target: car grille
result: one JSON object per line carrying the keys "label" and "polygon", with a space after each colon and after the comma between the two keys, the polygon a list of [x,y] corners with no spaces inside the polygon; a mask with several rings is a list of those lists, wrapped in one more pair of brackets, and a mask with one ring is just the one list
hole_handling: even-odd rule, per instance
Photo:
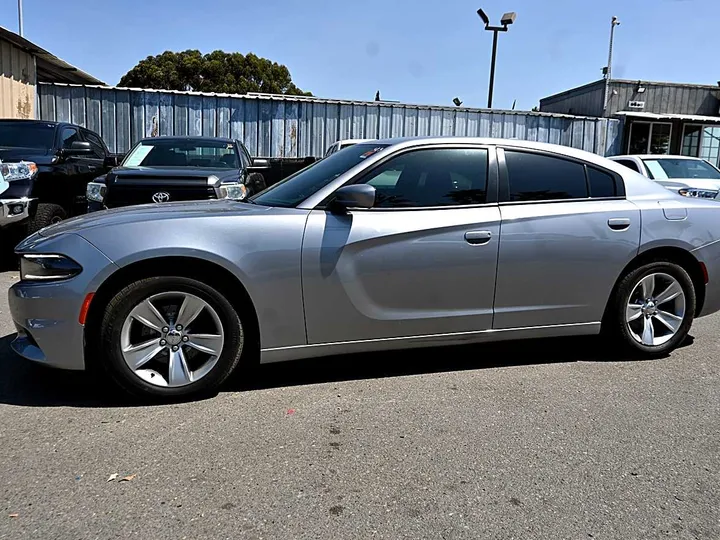
{"label": "car grille", "polygon": [[160,202],[170,202],[215,199],[216,195],[214,188],[203,185],[193,185],[179,186],[175,185],[163,186],[160,185],[152,186],[113,184],[108,190],[105,202],[105,205],[109,208],[133,205],[153,203],[158,201],[153,200],[153,196],[158,193],[167,193],[169,198]]}

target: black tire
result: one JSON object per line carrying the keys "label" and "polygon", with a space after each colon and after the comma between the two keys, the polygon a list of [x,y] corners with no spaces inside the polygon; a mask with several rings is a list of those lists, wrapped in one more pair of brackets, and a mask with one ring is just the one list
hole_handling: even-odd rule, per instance
{"label": "black tire", "polygon": [[[103,366],[110,376],[121,388],[135,396],[166,399],[208,395],[216,392],[224,381],[231,375],[240,362],[244,352],[245,336],[243,322],[240,315],[225,297],[212,287],[194,279],[182,277],[151,277],[134,282],[126,286],[112,298],[105,309],[100,328],[100,342]],[[129,368],[122,355],[120,342],[123,323],[136,305],[153,295],[170,291],[193,294],[208,303],[215,311],[219,317],[225,339],[221,353],[214,367],[200,379],[181,387],[160,387],[144,381]]]}
{"label": "black tire", "polygon": [[38,231],[43,228],[63,220],[67,218],[67,212],[62,206],[52,203],[39,203],[34,216],[28,223],[28,235]]}
{"label": "black tire", "polygon": [[[611,301],[604,325],[605,334],[618,341],[621,346],[628,350],[646,357],[657,357],[664,356],[682,344],[686,338],[693,322],[696,306],[696,294],[692,280],[684,268],[670,261],[660,260],[647,263],[627,273],[621,280],[616,288],[614,297]],[[683,291],[685,298],[685,311],[684,316],[676,333],[667,342],[654,346],[647,346],[634,338],[626,321],[626,311],[631,295],[642,279],[651,274],[666,274],[676,279]]]}

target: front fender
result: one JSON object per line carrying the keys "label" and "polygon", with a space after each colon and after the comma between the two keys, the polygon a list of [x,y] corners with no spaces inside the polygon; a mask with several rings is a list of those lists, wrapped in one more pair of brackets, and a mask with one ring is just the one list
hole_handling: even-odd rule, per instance
{"label": "front fender", "polygon": [[[201,217],[195,217],[125,222],[106,227],[94,227],[78,233],[95,246],[118,267],[123,268],[138,262],[167,257],[183,257],[202,260],[218,265],[237,277],[247,291],[256,309],[260,329],[261,347],[266,348],[306,344],[301,282],[301,247],[308,211],[290,209],[285,212],[250,216],[211,214]],[[212,286],[212,276],[208,276],[207,284]],[[178,268],[178,274],[182,274],[182,268]]]}

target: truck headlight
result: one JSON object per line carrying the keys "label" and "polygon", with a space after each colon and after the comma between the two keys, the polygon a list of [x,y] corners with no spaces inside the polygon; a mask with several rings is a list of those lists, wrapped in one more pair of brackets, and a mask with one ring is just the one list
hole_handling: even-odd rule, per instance
{"label": "truck headlight", "polygon": [[684,188],[679,190],[679,194],[686,197],[702,198],[709,199],[715,199],[720,191],[716,190],[705,189],[689,188]]}
{"label": "truck headlight", "polygon": [[239,183],[229,183],[225,184],[221,184],[218,189],[219,189],[219,198],[223,199],[242,200],[246,198],[248,193],[247,187],[243,184]]}
{"label": "truck headlight", "polygon": [[61,280],[68,279],[77,275],[82,271],[82,267],[70,258],[61,255],[51,254],[22,254],[20,257],[20,274],[21,280],[28,281],[40,281]]}
{"label": "truck headlight", "polygon": [[102,203],[104,199],[106,191],[106,186],[104,183],[94,182],[88,182],[86,189],[86,197],[88,201],[92,201]]}
{"label": "truck headlight", "polygon": [[8,181],[31,179],[34,177],[38,170],[37,166],[34,162],[23,161],[16,163],[0,163],[0,172],[7,182]]}

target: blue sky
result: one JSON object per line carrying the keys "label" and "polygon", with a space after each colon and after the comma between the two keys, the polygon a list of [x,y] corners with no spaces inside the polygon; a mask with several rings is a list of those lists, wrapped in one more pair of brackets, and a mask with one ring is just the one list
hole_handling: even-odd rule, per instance
{"label": "blue sky", "polygon": [[[613,76],[621,78],[714,84],[720,77],[720,59],[716,38],[720,16],[719,0],[366,0],[359,2],[336,0],[231,0],[24,0],[25,37],[109,84],[117,84],[121,76],[143,58],[169,50],[200,49],[252,52],[287,65],[297,86],[322,97],[371,100],[379,89],[383,98],[411,103],[450,105],[456,95],[468,106],[482,107],[486,104],[492,34],[484,31],[475,11],[480,6],[495,20],[506,11],[517,11],[517,20],[508,33],[500,36],[494,106],[508,109],[516,98],[518,109],[531,109],[541,97],[600,78],[607,56],[610,17],[616,14],[622,22],[616,33]],[[0,0],[0,25],[17,32],[17,0]]]}

